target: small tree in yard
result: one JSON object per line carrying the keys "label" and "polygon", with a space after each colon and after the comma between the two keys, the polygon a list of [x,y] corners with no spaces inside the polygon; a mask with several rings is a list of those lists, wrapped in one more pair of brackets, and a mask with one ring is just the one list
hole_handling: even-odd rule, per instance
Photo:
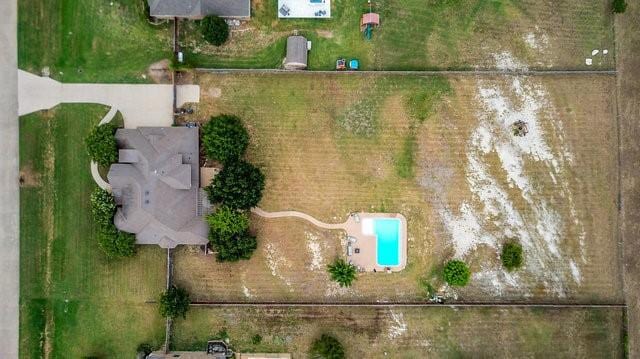
{"label": "small tree in yard", "polygon": [[160,296],[159,307],[160,314],[165,317],[174,318],[181,317],[186,318],[186,313],[189,309],[190,301],[189,293],[184,289],[172,286]]}
{"label": "small tree in yard", "polygon": [[627,5],[625,0],[613,0],[612,7],[613,12],[616,13],[624,13],[626,9]]}
{"label": "small tree in yard", "polygon": [[93,217],[96,223],[97,223],[101,226],[108,226],[113,224],[113,220],[114,214],[116,210],[116,206],[115,201],[113,196],[110,192],[98,187],[97,187],[91,195],[90,199]]}
{"label": "small tree in yard", "polygon": [[264,188],[264,176],[260,170],[248,162],[242,161],[227,163],[223,169],[214,179],[210,185],[205,188],[211,203],[221,203],[229,208],[234,209],[247,210],[257,205],[262,197],[262,192]]}
{"label": "small tree in yard", "polygon": [[336,281],[342,287],[349,287],[353,282],[356,278],[356,267],[342,259],[336,259],[336,261],[328,266],[328,270],[330,274],[332,280]]}
{"label": "small tree in yard", "polygon": [[229,27],[225,20],[217,16],[212,15],[204,18],[201,22],[200,27],[201,25],[202,34],[207,41],[216,46],[219,46],[223,44],[227,41],[229,34]]}
{"label": "small tree in yard", "polygon": [[245,212],[235,210],[225,206],[222,206],[213,213],[207,216],[207,221],[210,227],[211,232],[219,236],[227,237],[236,234],[245,232],[249,226],[249,218]]}
{"label": "small tree in yard", "polygon": [[238,117],[231,115],[222,115],[211,118],[207,123],[202,126],[202,137],[203,147],[208,158],[225,163],[234,160],[240,159],[244,154],[249,142],[249,134]]}
{"label": "small tree in yard", "polygon": [[101,166],[108,166],[118,160],[118,152],[117,143],[114,136],[117,127],[109,123],[96,126],[85,140],[87,151],[91,159]]}
{"label": "small tree in yard", "polygon": [[120,231],[112,224],[106,226],[102,226],[98,234],[98,243],[100,248],[101,248],[108,258],[117,258],[130,257],[135,254],[135,236],[130,233]]}
{"label": "small tree in yard", "polygon": [[503,247],[501,255],[501,260],[505,268],[510,271],[514,270],[522,266],[523,260],[523,252],[522,247],[519,243],[506,243]]}
{"label": "small tree in yard", "polygon": [[464,286],[468,283],[470,276],[470,271],[468,267],[464,262],[457,260],[451,260],[447,262],[444,268],[444,280],[449,284],[453,286]]}
{"label": "small tree in yard", "polygon": [[322,334],[320,338],[316,339],[313,343],[310,352],[310,357],[313,359],[341,359],[345,358],[345,354],[344,349],[342,345],[337,339],[332,336],[326,334]]}

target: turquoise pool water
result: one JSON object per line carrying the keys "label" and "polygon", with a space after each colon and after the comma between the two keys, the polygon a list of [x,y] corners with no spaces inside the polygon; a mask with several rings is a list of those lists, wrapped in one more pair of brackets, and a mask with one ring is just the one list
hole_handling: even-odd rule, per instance
{"label": "turquoise pool water", "polygon": [[377,240],[377,262],[379,266],[388,266],[388,267],[400,265],[400,220],[396,218],[391,219],[385,218],[383,219],[374,219],[374,229]]}

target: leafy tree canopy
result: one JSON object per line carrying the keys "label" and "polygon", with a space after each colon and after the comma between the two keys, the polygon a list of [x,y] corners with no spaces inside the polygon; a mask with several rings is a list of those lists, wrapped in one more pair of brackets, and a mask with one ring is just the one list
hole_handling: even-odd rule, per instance
{"label": "leafy tree canopy", "polygon": [[204,150],[208,158],[214,160],[224,163],[240,159],[244,154],[249,142],[249,136],[247,131],[238,117],[231,115],[219,115],[210,119],[202,128],[202,141]]}
{"label": "leafy tree canopy", "polygon": [[209,238],[210,243],[216,252],[216,257],[219,262],[231,262],[243,259],[249,259],[257,247],[257,242],[256,237],[250,234],[248,230],[246,231],[229,235],[218,235],[212,231],[210,231]]}
{"label": "leafy tree canopy", "polygon": [[444,280],[448,283],[453,286],[465,286],[468,282],[470,278],[471,273],[467,265],[463,261],[457,260],[451,260],[447,262],[444,268]]}
{"label": "leafy tree canopy", "polygon": [[113,217],[115,213],[116,209],[115,201],[113,196],[110,192],[103,189],[97,187],[91,195],[90,199],[93,217],[96,223],[97,223],[101,226],[108,226],[113,224]]}
{"label": "leafy tree canopy", "polygon": [[213,213],[207,216],[207,221],[210,227],[211,232],[218,236],[228,237],[236,234],[245,232],[249,226],[249,219],[246,213],[241,211],[235,210],[225,206],[222,206]]}
{"label": "leafy tree canopy", "polygon": [[356,267],[342,259],[336,259],[336,261],[328,266],[328,270],[330,274],[332,280],[336,281],[342,287],[349,287],[353,282],[356,278]]}
{"label": "leafy tree canopy", "polygon": [[219,203],[231,209],[237,209],[246,210],[256,206],[262,198],[262,192],[264,188],[264,182],[265,178],[261,171],[250,163],[243,161],[227,163],[219,174],[214,179],[210,185],[205,188],[211,203]]}
{"label": "leafy tree canopy", "polygon": [[313,343],[310,351],[310,355],[312,359],[345,359],[345,353],[342,344],[334,337],[326,334],[322,334],[320,338],[316,339]]}
{"label": "leafy tree canopy", "polygon": [[120,231],[112,224],[101,228],[98,234],[98,242],[99,246],[107,256],[109,258],[115,258],[130,257],[135,254],[135,236],[130,233]]}
{"label": "leafy tree canopy", "polygon": [[202,20],[200,24],[203,37],[209,42],[215,46],[219,46],[223,44],[227,41],[229,34],[229,27],[225,20],[217,16],[212,15],[206,17]]}
{"label": "leafy tree canopy", "polygon": [[109,122],[95,127],[85,140],[87,151],[91,159],[101,166],[108,166],[118,160],[118,154],[117,143],[114,136],[117,127]]}
{"label": "leafy tree canopy", "polygon": [[523,252],[521,244],[509,242],[511,243],[506,243],[503,247],[501,255],[501,260],[505,268],[510,271],[514,270],[522,266],[523,262]]}
{"label": "leafy tree canopy", "polygon": [[175,318],[180,317],[186,318],[186,312],[188,311],[190,303],[191,303],[189,293],[185,289],[174,286],[172,286],[162,294],[161,294],[159,302],[159,310],[161,315],[165,317]]}

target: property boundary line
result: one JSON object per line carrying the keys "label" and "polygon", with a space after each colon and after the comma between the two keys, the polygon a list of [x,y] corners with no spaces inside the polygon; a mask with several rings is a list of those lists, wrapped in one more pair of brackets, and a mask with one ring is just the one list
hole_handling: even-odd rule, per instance
{"label": "property boundary line", "polygon": [[617,76],[617,70],[511,70],[427,70],[421,71],[415,70],[381,70],[377,71],[373,70],[353,71],[317,70],[294,70],[272,69],[229,69],[207,68],[194,68],[198,72],[214,73],[223,74],[227,73],[248,74],[277,74],[281,75],[286,74],[313,75],[321,74],[344,75],[388,75],[411,76],[463,75],[468,76],[567,76],[594,75]]}
{"label": "property boundary line", "polygon": [[[480,308],[484,307],[513,308],[524,308],[528,307],[537,308],[616,308],[627,309],[626,303],[556,303],[542,302],[538,303],[524,302],[457,302],[447,303],[417,302],[315,302],[223,302],[193,301],[190,306],[197,307],[369,307],[373,308],[404,307],[465,308]],[[147,301],[146,304],[153,304],[158,303],[155,301]]]}

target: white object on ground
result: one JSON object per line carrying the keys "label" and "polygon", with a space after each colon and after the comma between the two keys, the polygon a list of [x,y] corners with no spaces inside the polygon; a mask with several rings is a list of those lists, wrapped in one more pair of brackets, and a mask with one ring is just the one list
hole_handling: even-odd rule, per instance
{"label": "white object on ground", "polygon": [[589,66],[591,66],[593,61],[592,60],[591,58],[586,58],[585,60],[585,64]]}
{"label": "white object on ground", "polygon": [[591,55],[593,56],[597,55],[599,52],[599,50],[595,49],[593,49]]}
{"label": "white object on ground", "polygon": [[607,55],[608,54],[608,50],[606,49],[603,50],[603,55]]}

